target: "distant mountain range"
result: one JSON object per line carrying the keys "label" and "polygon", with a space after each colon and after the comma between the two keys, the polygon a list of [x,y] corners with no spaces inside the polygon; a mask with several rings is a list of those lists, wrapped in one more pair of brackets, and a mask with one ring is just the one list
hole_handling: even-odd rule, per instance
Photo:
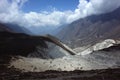
{"label": "distant mountain range", "polygon": [[59,32],[57,36],[63,41],[69,45],[70,47],[74,48],[84,46],[91,44],[92,45],[98,42],[109,38],[112,39],[116,39],[120,38],[120,8],[119,8],[114,11],[109,13],[104,14],[96,15],[89,16],[75,21],[70,24],[66,27],[65,27]]}
{"label": "distant mountain range", "polygon": [[0,32],[3,31],[13,32],[18,33],[22,33],[31,34],[33,33],[24,27],[21,27],[15,24],[12,24],[0,23]]}

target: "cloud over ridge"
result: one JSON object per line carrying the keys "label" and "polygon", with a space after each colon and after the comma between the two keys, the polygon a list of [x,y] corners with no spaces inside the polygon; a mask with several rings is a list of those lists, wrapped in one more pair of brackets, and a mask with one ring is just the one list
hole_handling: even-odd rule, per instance
{"label": "cloud over ridge", "polygon": [[67,24],[72,22],[80,18],[81,18],[91,15],[96,14],[100,14],[110,12],[114,10],[119,7],[120,7],[120,0],[90,0],[89,2],[86,0],[79,0],[78,6],[75,7],[77,8],[73,11],[65,11],[63,12],[58,10],[54,10],[51,12],[44,11],[42,12],[36,12],[30,11],[32,12],[27,12],[27,13],[21,10],[21,7],[29,0],[0,0],[0,21],[6,23],[15,23],[21,25],[19,26],[30,27],[38,27],[55,26],[53,27],[59,26],[63,24]]}

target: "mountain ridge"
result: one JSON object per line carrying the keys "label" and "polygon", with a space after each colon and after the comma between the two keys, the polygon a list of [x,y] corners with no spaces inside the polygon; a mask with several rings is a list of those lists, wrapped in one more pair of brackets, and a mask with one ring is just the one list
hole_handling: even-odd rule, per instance
{"label": "mountain ridge", "polygon": [[81,46],[85,46],[90,44],[94,44],[102,40],[109,39],[111,38],[116,39],[120,37],[119,33],[120,31],[120,8],[117,9],[112,12],[104,14],[96,15],[89,16],[75,21],[70,24],[66,27],[63,28],[58,34],[58,38],[59,38],[64,42],[66,43],[71,47],[75,48]]}

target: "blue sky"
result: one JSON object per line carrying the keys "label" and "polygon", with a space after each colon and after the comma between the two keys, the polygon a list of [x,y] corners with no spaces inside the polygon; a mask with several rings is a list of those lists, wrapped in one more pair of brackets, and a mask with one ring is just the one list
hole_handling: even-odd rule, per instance
{"label": "blue sky", "polygon": [[91,15],[95,15],[107,13],[112,11],[119,7],[120,7],[120,0],[0,0],[0,22],[7,23],[15,23],[21,26],[22,26],[30,28],[35,28],[35,27],[39,28],[43,27],[48,28],[48,27],[52,28],[61,26],[62,25],[69,24],[74,21],[78,19],[86,17]]}
{"label": "blue sky", "polygon": [[60,11],[63,11],[70,10],[74,11],[79,3],[79,0],[31,0],[27,1],[23,7],[22,6],[23,11],[27,12],[32,11],[38,12],[43,11],[50,11],[55,8],[56,9]]}

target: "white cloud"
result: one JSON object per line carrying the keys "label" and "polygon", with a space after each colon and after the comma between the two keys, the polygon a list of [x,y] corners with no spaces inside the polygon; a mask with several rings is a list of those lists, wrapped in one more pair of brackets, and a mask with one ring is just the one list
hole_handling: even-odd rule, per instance
{"label": "white cloud", "polygon": [[85,17],[91,15],[96,14],[100,14],[110,12],[116,9],[116,8],[120,7],[120,0],[90,0],[90,2],[89,2],[86,0],[79,0],[79,4],[77,8],[76,10],[75,8],[74,14],[69,16],[68,18],[69,22],[70,20],[73,21],[77,19]]}
{"label": "white cloud", "polygon": [[1,22],[10,23],[16,23],[22,26],[28,27],[32,27],[32,26],[36,27],[55,26],[61,26],[59,25],[70,23],[80,18],[81,18],[94,14],[99,14],[109,12],[114,10],[120,6],[120,0],[90,0],[90,2],[89,2],[85,0],[79,0],[79,4],[78,5],[74,11],[66,11],[62,12],[58,10],[55,9],[51,12],[44,11],[42,12],[31,12],[33,11],[26,13],[21,10],[21,8],[27,0],[0,0],[0,20]]}

